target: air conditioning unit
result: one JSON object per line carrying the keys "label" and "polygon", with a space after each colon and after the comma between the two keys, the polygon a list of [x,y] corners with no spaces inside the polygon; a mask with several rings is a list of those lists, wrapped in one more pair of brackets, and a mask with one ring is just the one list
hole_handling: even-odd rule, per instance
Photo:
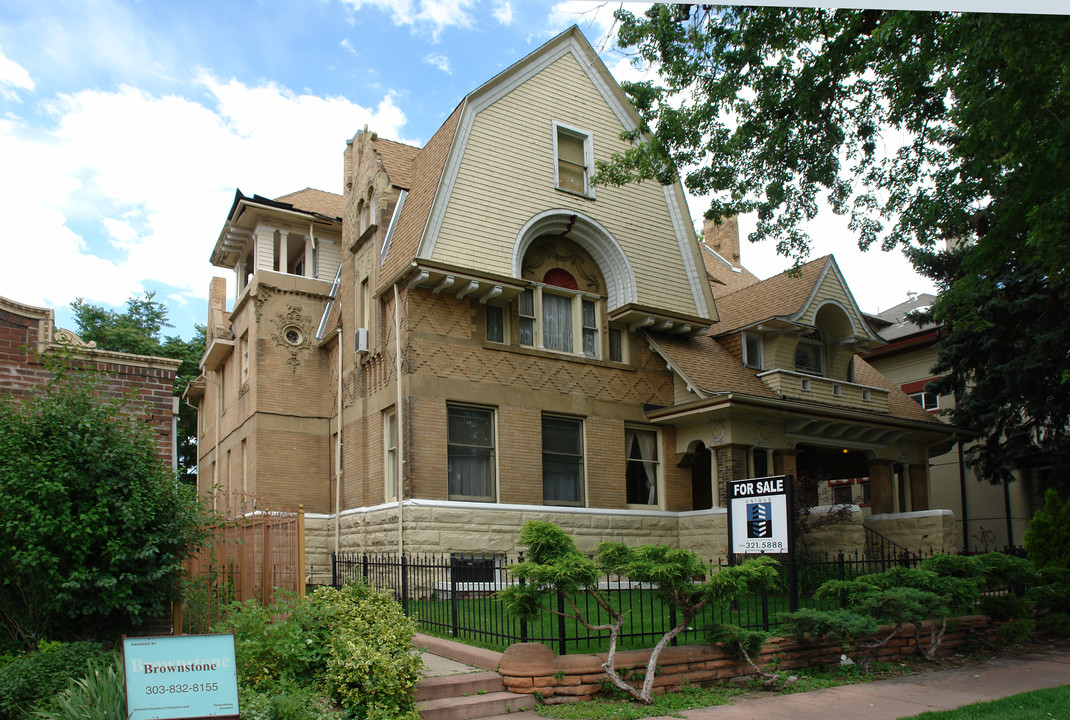
{"label": "air conditioning unit", "polygon": [[354,348],[356,353],[361,354],[369,352],[369,332],[367,328],[359,328],[355,330],[354,337]]}

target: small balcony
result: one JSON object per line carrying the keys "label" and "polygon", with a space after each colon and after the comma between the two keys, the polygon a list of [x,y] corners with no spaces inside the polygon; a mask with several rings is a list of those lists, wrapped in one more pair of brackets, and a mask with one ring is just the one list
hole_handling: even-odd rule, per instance
{"label": "small balcony", "polygon": [[784,397],[870,412],[889,413],[889,393],[887,389],[864,385],[793,371],[777,369],[761,373],[756,376],[777,393]]}

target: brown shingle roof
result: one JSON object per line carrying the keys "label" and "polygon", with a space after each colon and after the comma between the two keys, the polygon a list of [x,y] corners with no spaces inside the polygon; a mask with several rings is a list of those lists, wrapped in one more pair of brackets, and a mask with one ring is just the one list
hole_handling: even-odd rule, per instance
{"label": "brown shingle roof", "polygon": [[662,350],[689,380],[701,390],[708,393],[729,391],[737,393],[773,398],[777,395],[772,389],[756,377],[753,370],[743,367],[739,361],[713,339],[705,336],[690,338],[673,335],[649,334],[650,341]]}
{"label": "brown shingle roof", "polygon": [[412,169],[413,161],[422,150],[415,147],[376,136],[371,145],[378,155],[379,163],[390,179],[392,185],[405,189],[410,189],[412,178]]}
{"label": "brown shingle roof", "polygon": [[455,132],[463,106],[462,102],[413,159],[411,166],[411,182],[405,204],[397,224],[380,277],[383,282],[388,282],[417,252]]}
{"label": "brown shingle roof", "polygon": [[701,256],[707,273],[711,280],[711,289],[715,298],[719,302],[721,297],[761,281],[746,268],[740,267],[738,273],[724,261],[713,253],[709,246],[704,243],[700,243]]}
{"label": "brown shingle roof", "polygon": [[343,196],[334,193],[306,187],[305,189],[275,198],[275,202],[282,202],[291,204],[297,209],[321,214],[337,218],[341,217],[343,213]]}
{"label": "brown shingle roof", "polygon": [[889,390],[889,415],[899,418],[932,423],[939,425],[946,425],[941,420],[923,409],[919,403],[912,399],[887,378],[856,354],[854,361],[855,383]]}
{"label": "brown shingle roof", "polygon": [[765,319],[792,315],[800,310],[812,291],[826,265],[831,261],[831,256],[824,256],[801,266],[797,277],[781,273],[765,280],[716,298],[720,319],[713,331],[718,335],[729,333]]}

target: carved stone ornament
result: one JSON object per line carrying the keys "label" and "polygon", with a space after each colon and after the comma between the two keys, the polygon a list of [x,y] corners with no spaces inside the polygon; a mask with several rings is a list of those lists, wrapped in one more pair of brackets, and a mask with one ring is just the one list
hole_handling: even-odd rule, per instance
{"label": "carved stone ornament", "polygon": [[572,241],[562,238],[544,238],[532,244],[525,256],[522,265],[522,274],[533,275],[543,266],[552,260],[554,264],[569,269],[573,269],[583,280],[588,291],[597,292],[600,288],[600,282],[597,274],[588,267],[588,259],[585,253],[578,252],[577,247]]}
{"label": "carved stone ornament", "polygon": [[761,422],[757,428],[757,434],[760,445],[765,446],[769,446],[771,443],[773,435],[773,430],[772,425],[768,422]]}
{"label": "carved stone ornament", "polygon": [[724,443],[726,432],[725,424],[721,421],[715,421],[710,423],[710,437],[712,445],[720,445]]}
{"label": "carved stone ornament", "polygon": [[287,361],[292,373],[296,373],[296,369],[300,366],[302,357],[311,350],[313,341],[312,319],[302,313],[302,306],[288,305],[286,313],[279,313],[274,320],[275,329],[271,334],[271,339],[275,346],[288,355]]}
{"label": "carved stone ornament", "polygon": [[96,348],[98,344],[94,341],[85,342],[78,335],[71,331],[66,329],[57,329],[54,334],[53,339],[54,343],[75,347]]}

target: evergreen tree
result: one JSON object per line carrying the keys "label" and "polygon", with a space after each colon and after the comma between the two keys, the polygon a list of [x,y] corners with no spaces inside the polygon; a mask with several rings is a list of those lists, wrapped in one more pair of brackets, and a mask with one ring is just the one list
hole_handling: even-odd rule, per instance
{"label": "evergreen tree", "polygon": [[1063,16],[658,4],[641,17],[619,10],[619,43],[658,68],[658,82],[623,83],[643,122],[625,137],[637,142],[629,151],[599,165],[595,182],[617,184],[649,178],[669,184],[681,170],[690,191],[712,196],[707,219],[755,211],[759,222],[750,240],[774,239],[780,252],[801,261],[811,244],[800,224],[815,217],[823,198],[837,214],[846,214],[862,248],[903,249],[920,272],[936,280],[941,292],[926,318],[941,325],[938,372],[947,376],[936,389],[955,394],[954,423],[974,428],[981,438],[968,459],[983,477],[998,483],[1029,462],[1060,466],[1070,457],[1070,362],[1065,326],[1070,304],[1067,269],[1070,256],[1070,84],[1070,18]]}

